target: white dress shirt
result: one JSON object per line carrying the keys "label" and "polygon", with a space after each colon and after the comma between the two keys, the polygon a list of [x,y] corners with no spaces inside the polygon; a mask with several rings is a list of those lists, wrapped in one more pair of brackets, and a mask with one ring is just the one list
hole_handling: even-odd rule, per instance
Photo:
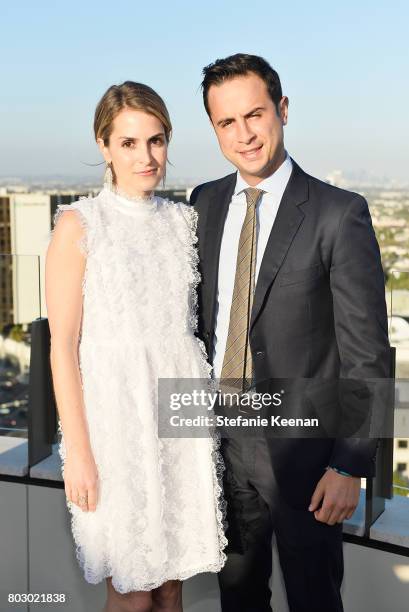
{"label": "white dress shirt", "polygon": [[[230,311],[233,293],[239,239],[247,208],[246,196],[243,190],[250,187],[238,172],[236,186],[229,206],[224,228],[221,245],[218,273],[218,280],[213,365],[213,377],[220,378],[226,346],[230,316]],[[284,162],[273,174],[256,185],[256,189],[261,189],[265,191],[258,203],[256,209],[256,217],[258,238],[257,243],[255,282],[256,284],[262,259],[275,218],[285,189],[292,171],[292,162],[287,152]]]}

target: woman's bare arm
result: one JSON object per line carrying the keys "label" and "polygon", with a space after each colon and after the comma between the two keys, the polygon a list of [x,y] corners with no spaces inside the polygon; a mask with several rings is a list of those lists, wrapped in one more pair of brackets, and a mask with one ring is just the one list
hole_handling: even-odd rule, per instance
{"label": "woman's bare arm", "polygon": [[88,507],[93,510],[96,470],[92,454],[85,412],[78,356],[78,344],[81,324],[83,300],[82,295],[82,284],[85,270],[86,258],[79,246],[84,230],[76,211],[66,210],[59,218],[47,251],[46,260],[46,299],[51,338],[51,349],[50,356],[55,394],[66,450],[65,472],[64,476],[67,498],[76,503],[78,495],[88,494]]}

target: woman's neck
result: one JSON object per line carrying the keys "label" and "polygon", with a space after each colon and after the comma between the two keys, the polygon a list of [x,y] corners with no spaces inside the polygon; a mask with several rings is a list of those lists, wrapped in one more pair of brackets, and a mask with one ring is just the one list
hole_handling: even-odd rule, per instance
{"label": "woman's neck", "polygon": [[154,193],[153,191],[142,191],[130,190],[121,186],[121,185],[114,184],[112,187],[112,190],[119,195],[131,200],[147,200],[151,199]]}

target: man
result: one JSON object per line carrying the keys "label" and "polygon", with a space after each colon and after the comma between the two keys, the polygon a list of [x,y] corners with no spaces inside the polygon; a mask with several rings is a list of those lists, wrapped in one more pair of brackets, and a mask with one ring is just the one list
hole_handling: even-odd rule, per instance
{"label": "man", "polygon": [[[236,173],[194,188],[190,200],[200,215],[198,228],[201,275],[199,331],[213,363],[215,377],[236,379],[271,380],[290,381],[318,379],[332,382],[338,379],[361,379],[389,377],[389,349],[383,275],[379,251],[365,199],[357,194],[336,188],[307,175],[285,152],[283,130],[288,114],[288,98],[282,94],[279,76],[263,58],[239,53],[205,67],[202,85],[204,104],[223,154],[237,169]],[[358,503],[361,477],[374,475],[375,439],[320,437],[223,439],[228,530],[228,560],[219,577],[223,612],[262,612],[270,610],[271,540],[274,531],[291,612],[337,612],[343,610],[340,589],[343,576],[342,521],[351,517]],[[331,415],[331,391],[329,395],[317,393],[313,402],[322,415]]]}

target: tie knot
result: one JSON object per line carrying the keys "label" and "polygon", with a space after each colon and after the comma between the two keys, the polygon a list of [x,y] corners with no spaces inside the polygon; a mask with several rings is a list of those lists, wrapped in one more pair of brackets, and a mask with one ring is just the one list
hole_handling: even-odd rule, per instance
{"label": "tie knot", "polygon": [[250,187],[243,190],[246,196],[247,204],[248,207],[252,206],[256,206],[262,195],[266,191],[256,188]]}

